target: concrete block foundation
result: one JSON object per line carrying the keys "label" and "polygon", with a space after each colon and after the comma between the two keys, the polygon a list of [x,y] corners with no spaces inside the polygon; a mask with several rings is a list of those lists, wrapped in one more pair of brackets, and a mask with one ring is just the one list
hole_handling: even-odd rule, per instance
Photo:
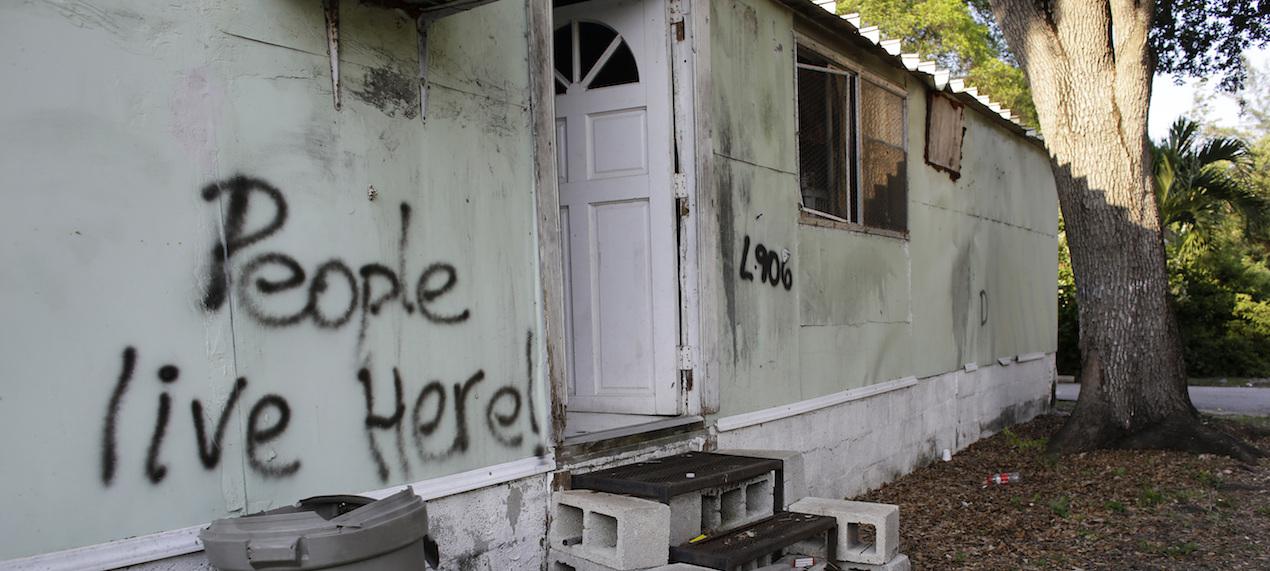
{"label": "concrete block foundation", "polygon": [[959,451],[981,438],[995,433],[1007,426],[1026,421],[1047,410],[1054,371],[1054,356],[1051,352],[1041,359],[970,367],[920,379],[915,385],[757,424],[719,432],[715,442],[719,449],[756,449],[796,451],[802,454],[808,496],[829,498],[848,498],[867,492],[940,458],[943,449]]}

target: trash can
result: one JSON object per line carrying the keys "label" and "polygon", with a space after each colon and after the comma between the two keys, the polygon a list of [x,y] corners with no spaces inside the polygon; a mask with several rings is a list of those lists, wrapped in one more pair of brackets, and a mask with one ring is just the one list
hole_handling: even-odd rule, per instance
{"label": "trash can", "polygon": [[321,496],[300,501],[295,505],[242,517],[217,520],[200,533],[210,564],[221,571],[254,571],[263,569],[292,570],[338,569],[344,571],[387,571],[423,569],[425,563],[436,569],[439,557],[437,545],[428,535],[428,523],[425,503],[408,488],[401,492],[377,501],[362,496]]}

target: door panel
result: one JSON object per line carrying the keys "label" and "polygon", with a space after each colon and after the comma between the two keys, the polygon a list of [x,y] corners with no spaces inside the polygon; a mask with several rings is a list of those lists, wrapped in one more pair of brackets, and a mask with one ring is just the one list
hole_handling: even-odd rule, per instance
{"label": "door panel", "polygon": [[675,357],[678,334],[677,255],[671,177],[670,93],[664,4],[659,1],[599,0],[574,4],[555,10],[557,143],[560,172],[561,242],[564,252],[569,392],[568,410],[644,414],[678,414],[680,399]]}

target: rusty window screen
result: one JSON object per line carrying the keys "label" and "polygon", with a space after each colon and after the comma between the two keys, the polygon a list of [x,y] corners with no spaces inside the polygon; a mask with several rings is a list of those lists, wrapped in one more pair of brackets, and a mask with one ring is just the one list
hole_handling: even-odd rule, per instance
{"label": "rusty window screen", "polygon": [[862,224],[873,227],[899,232],[907,232],[907,169],[905,99],[889,90],[866,80],[860,84],[862,178],[861,182]]}
{"label": "rusty window screen", "polygon": [[962,145],[965,131],[964,122],[964,105],[945,95],[933,91],[929,93],[927,111],[925,161],[938,170],[947,172],[954,181],[959,178],[962,154]]}
{"label": "rusty window screen", "polygon": [[858,78],[850,72],[833,68],[824,58],[800,48],[798,53],[797,84],[799,179],[803,207],[848,222],[860,222],[859,195],[857,180],[856,97]]}

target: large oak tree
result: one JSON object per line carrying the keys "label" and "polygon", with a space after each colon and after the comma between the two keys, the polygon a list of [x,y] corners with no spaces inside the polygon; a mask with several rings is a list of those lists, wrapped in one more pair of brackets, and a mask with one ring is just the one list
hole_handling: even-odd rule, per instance
{"label": "large oak tree", "polygon": [[1082,391],[1072,416],[1051,443],[1051,450],[1062,452],[1113,446],[1216,452],[1251,460],[1261,452],[1203,424],[1189,399],[1178,328],[1172,311],[1160,219],[1154,193],[1147,123],[1152,77],[1157,68],[1201,74],[1223,73],[1226,85],[1240,84],[1239,52],[1249,44],[1263,44],[1270,35],[1268,11],[1255,0],[1117,0],[990,0],[992,11],[1009,46],[1027,76],[1054,173],[1076,281],[1082,352]]}

